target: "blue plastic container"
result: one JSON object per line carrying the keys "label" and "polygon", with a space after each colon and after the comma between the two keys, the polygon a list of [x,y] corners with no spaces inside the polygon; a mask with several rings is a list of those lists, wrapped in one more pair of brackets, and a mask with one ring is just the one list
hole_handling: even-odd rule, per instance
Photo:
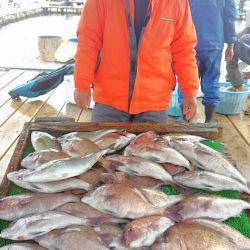
{"label": "blue plastic container", "polygon": [[78,41],[78,39],[76,38],[72,38],[68,39],[68,42],[72,42],[77,43]]}
{"label": "blue plastic container", "polygon": [[[247,91],[237,92],[233,92],[220,90],[220,102],[218,107],[216,110],[218,113],[226,115],[232,115],[241,113],[244,108],[244,106],[250,93],[250,87],[249,85],[245,85],[243,86],[247,88]],[[220,87],[224,87],[231,86],[231,83],[229,82],[225,83],[220,83]]]}
{"label": "blue plastic container", "polygon": [[178,117],[182,117],[182,111],[179,104],[178,99],[178,84],[172,94],[172,98],[170,106],[168,110],[168,114],[169,116]]}

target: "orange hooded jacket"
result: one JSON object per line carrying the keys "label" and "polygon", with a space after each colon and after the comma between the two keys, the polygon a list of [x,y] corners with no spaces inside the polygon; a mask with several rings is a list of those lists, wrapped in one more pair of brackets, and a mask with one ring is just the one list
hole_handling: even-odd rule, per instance
{"label": "orange hooded jacket", "polygon": [[[78,48],[75,60],[75,85],[76,89],[89,92],[92,82],[94,86],[94,101],[103,104],[108,105],[131,114],[136,114],[148,111],[158,111],[167,109],[171,100],[171,94],[175,86],[176,81],[175,74],[177,75],[181,90],[183,91],[185,96],[196,96],[199,81],[194,48],[197,42],[195,29],[192,20],[188,0],[150,0],[151,15],[147,25],[138,50],[138,59],[132,95],[129,99],[131,49],[129,41],[130,37],[129,24],[127,17],[125,0],[88,0],[83,11],[78,28]],[[130,9],[132,20],[134,17],[134,0],[129,0]]]}

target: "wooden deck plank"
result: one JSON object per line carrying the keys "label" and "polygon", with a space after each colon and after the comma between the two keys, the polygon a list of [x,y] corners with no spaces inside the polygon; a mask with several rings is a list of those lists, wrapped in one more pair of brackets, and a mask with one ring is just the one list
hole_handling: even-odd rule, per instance
{"label": "wooden deck plank", "polygon": [[236,161],[237,162],[238,168],[247,179],[249,182],[250,180],[250,167],[249,163],[250,161],[249,146],[246,142],[240,135],[231,122],[227,117],[219,114],[215,114],[215,118],[222,124],[223,128],[222,138],[221,141],[227,145],[229,152]]}
{"label": "wooden deck plank", "polygon": [[0,97],[0,107],[6,103],[7,101],[11,99],[10,95],[7,93],[11,90],[19,85],[23,84],[29,80],[31,79],[38,74],[38,72],[30,71],[23,73],[17,77],[9,83],[2,89],[1,88]]}
{"label": "wooden deck plank", "polygon": [[23,99],[23,101],[17,100],[8,100],[0,109],[0,128],[17,110],[27,101],[27,97],[26,99]]}
{"label": "wooden deck plank", "polygon": [[3,71],[5,70],[1,71],[0,69],[0,78],[8,72],[9,71]]}
{"label": "wooden deck plank", "polygon": [[228,116],[229,119],[233,125],[239,133],[249,146],[250,146],[250,118],[249,116],[245,116],[242,118],[238,115],[234,115],[236,116]]}
{"label": "wooden deck plank", "polygon": [[4,88],[10,83],[17,78],[22,74],[25,72],[21,70],[11,70],[9,71],[5,74],[1,76],[0,81],[0,90],[2,90]]}
{"label": "wooden deck plank", "polygon": [[12,145],[5,155],[4,156],[0,161],[0,185],[2,185],[2,181],[5,175],[6,171],[8,167],[8,165],[15,149],[17,143],[17,139]]}
{"label": "wooden deck plank", "polygon": [[81,109],[79,108],[74,104],[68,102],[67,101],[58,115],[58,117],[62,117],[73,118],[76,120],[74,121],[78,121],[81,114]]}
{"label": "wooden deck plank", "polygon": [[49,98],[42,108],[39,111],[33,119],[34,121],[35,117],[57,117],[63,107],[64,106],[66,97],[65,96],[66,92],[65,91],[65,84],[63,83],[60,85],[59,85],[52,95]]}
{"label": "wooden deck plank", "polygon": [[0,148],[0,159],[2,159],[5,154],[19,135],[22,130],[24,123],[32,120],[43,106],[44,104],[47,100],[53,93],[53,91],[49,93],[38,98],[32,100],[28,100],[15,114],[11,116],[11,118],[6,121],[2,127],[0,127],[0,141],[2,142],[2,146]]}

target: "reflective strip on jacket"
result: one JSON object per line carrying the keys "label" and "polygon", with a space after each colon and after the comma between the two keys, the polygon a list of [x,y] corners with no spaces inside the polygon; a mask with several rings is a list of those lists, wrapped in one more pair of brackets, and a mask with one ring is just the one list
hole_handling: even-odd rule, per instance
{"label": "reflective strip on jacket", "polygon": [[[75,70],[75,78],[76,88],[80,90],[86,91],[90,90],[91,83],[94,83],[94,100],[99,103],[109,105],[120,110],[134,114],[150,111],[166,110],[170,104],[172,91],[176,84],[175,73],[176,73],[180,87],[184,92],[186,96],[196,96],[199,81],[194,48],[197,44],[197,40],[194,26],[192,20],[188,0],[150,0],[151,14],[139,47],[136,74],[131,102],[129,104],[130,56],[129,31],[125,5],[125,0],[87,0],[78,28],[78,50],[76,55]],[[129,0],[132,16],[134,19],[134,0]]]}
{"label": "reflective strip on jacket", "polygon": [[191,9],[191,11],[196,30],[198,39],[198,43],[196,49],[197,51],[210,50],[222,50],[224,46],[224,43],[232,44],[236,42],[237,38],[235,28],[235,23],[237,14],[236,9],[236,0],[189,0]]}

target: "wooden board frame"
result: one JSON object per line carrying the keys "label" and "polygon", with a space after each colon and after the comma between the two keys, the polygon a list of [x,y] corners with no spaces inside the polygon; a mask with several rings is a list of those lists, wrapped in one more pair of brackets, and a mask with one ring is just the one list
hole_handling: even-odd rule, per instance
{"label": "wooden board frame", "polygon": [[115,128],[135,133],[140,133],[148,131],[154,131],[159,134],[172,133],[182,133],[196,135],[211,139],[216,139],[220,138],[222,131],[222,127],[217,124],[200,124],[182,123],[170,124],[148,123],[112,123],[108,122],[102,123],[84,122],[86,123],[78,122],[70,122],[72,121],[59,122],[55,120],[55,122],[40,122],[30,123],[30,131],[42,131],[50,133],[55,136],[60,136],[66,133],[74,131],[78,132],[85,131],[94,131],[102,129]]}
{"label": "wooden board frame", "polygon": [[38,118],[35,122],[29,123],[25,123],[24,127],[21,133],[16,147],[7,169],[5,174],[3,180],[0,191],[0,197],[5,197],[8,193],[10,185],[10,182],[7,178],[7,173],[18,170],[18,168],[23,157],[23,154],[27,145],[30,140],[30,136],[33,131],[40,131],[47,132],[57,137],[70,132],[75,131],[81,132],[93,131],[110,128],[116,128],[129,131],[129,132],[138,133],[149,131],[154,131],[160,134],[172,133],[184,134],[182,133],[202,136],[206,138],[213,139],[217,139],[221,136],[222,129],[219,125],[197,124],[180,123],[174,124],[141,123],[94,123],[90,122],[86,123],[81,123],[73,122],[72,119],[62,118],[51,118],[47,119],[43,118]]}

